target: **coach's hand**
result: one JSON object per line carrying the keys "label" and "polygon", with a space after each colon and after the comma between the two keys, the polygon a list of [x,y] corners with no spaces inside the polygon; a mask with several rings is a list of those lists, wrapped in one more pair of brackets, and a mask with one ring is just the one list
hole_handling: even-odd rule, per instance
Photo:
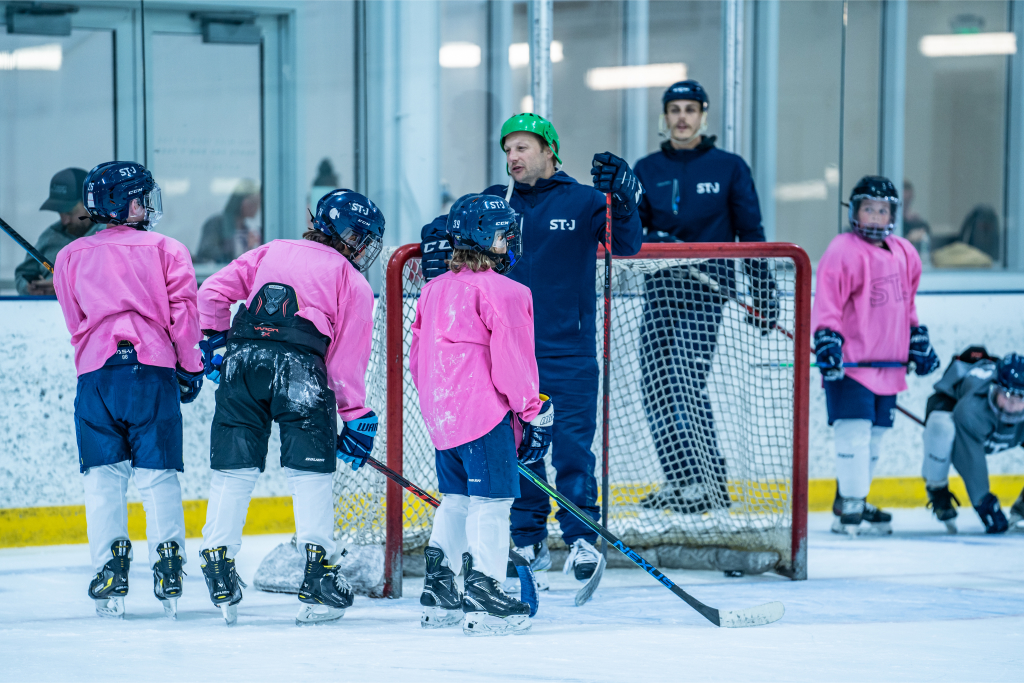
{"label": "coach's hand", "polygon": [[610,152],[594,154],[591,171],[594,186],[599,192],[612,194],[613,210],[617,218],[625,218],[635,212],[644,191],[640,182],[634,174],[625,160],[610,153]]}
{"label": "coach's hand", "polygon": [[521,463],[528,465],[542,459],[550,446],[553,435],[554,413],[552,401],[548,395],[540,394],[543,404],[540,413],[532,420],[524,425],[523,440],[517,451],[518,458]]}
{"label": "coach's hand", "polygon": [[372,452],[378,427],[378,418],[372,410],[363,416],[346,422],[341,433],[337,438],[336,457],[350,465],[353,471],[358,470],[366,461]]}

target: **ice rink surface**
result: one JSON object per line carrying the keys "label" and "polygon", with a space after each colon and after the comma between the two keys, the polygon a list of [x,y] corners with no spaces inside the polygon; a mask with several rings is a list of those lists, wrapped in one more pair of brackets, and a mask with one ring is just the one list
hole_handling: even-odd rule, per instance
{"label": "ice rink surface", "polygon": [[[951,536],[923,510],[895,510],[892,537],[849,539],[829,533],[830,514],[810,514],[809,581],[796,583],[773,575],[727,579],[717,572],[668,571],[668,575],[697,598],[717,608],[736,609],[781,599],[786,615],[770,627],[718,630],[640,570],[608,570],[593,600],[582,608],[573,607],[575,581],[560,574],[552,575],[552,591],[541,594],[541,606],[530,633],[516,637],[468,638],[458,628],[430,631],[419,627],[419,579],[406,578],[402,600],[375,600],[359,597],[338,624],[301,628],[294,625],[297,597],[248,589],[239,608],[238,626],[228,628],[210,602],[198,563],[199,539],[189,539],[187,575],[177,623],[167,620],[152,593],[152,574],[143,561],[133,563],[124,621],[99,620],[85,592],[91,575],[86,545],[0,550],[0,679],[4,681],[277,681],[281,680],[438,682],[511,680],[530,681],[1024,681],[1024,533],[987,538],[972,509],[961,509],[959,535]],[[248,583],[262,558],[287,536],[248,536],[237,560],[241,575]]]}

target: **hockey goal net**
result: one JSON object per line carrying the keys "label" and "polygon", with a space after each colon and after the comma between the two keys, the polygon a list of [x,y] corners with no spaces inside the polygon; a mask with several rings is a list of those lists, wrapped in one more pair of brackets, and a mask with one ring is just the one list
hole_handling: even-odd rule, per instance
{"label": "hockey goal net", "polygon": [[[676,546],[775,552],[779,558],[773,570],[793,578],[806,578],[807,412],[809,381],[810,264],[806,253],[795,245],[776,243],[647,244],[636,257],[613,258],[612,284],[609,470],[609,529],[633,547]],[[406,245],[383,253],[384,289],[375,306],[367,402],[382,418],[373,456],[438,497],[434,455],[408,368],[411,328],[423,282],[417,245]],[[434,509],[367,466],[354,473],[340,466],[335,478],[337,536],[344,545],[384,545],[384,595],[401,595],[402,555],[427,545]],[[604,256],[598,255],[594,294],[597,302],[595,353],[602,365]],[[601,400],[599,396],[594,448],[598,483],[602,478]],[[549,544],[556,548],[561,541],[558,525],[549,519]],[[765,329],[761,319],[777,317],[775,329]],[[556,482],[548,453],[548,481]],[[776,313],[765,302],[777,300]]]}

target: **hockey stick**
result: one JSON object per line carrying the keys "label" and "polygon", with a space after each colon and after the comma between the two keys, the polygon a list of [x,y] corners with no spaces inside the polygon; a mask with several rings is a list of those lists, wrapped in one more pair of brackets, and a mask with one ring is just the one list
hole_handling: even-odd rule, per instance
{"label": "hockey stick", "polygon": [[520,463],[519,471],[539,488],[557,501],[559,505],[570,512],[604,539],[605,543],[613,546],[716,626],[725,627],[744,627],[770,624],[780,619],[784,614],[784,605],[778,601],[743,610],[731,611],[722,611],[708,606],[693,597],[677,586],[659,570],[622,542],[605,527],[594,521],[571,502],[554,489],[544,480]]}
{"label": "hockey stick", "polygon": [[[522,601],[529,605],[531,617],[535,616],[539,608],[539,600],[535,577],[528,561],[510,548],[509,557],[515,567],[520,579]],[[371,457],[366,457],[366,463],[397,483],[403,488],[436,509],[441,503],[428,493],[386,465]]]}
{"label": "hockey stick", "polygon": [[12,227],[2,219],[0,219],[0,227],[20,246],[34,259],[38,262],[52,274],[54,270],[53,264],[48,261],[37,249],[28,242]]}
{"label": "hockey stick", "polygon": [[[609,487],[610,404],[611,340],[611,328],[610,324],[612,304],[612,198],[611,193],[605,193],[606,202],[605,211],[606,224],[604,237],[605,257],[604,308],[603,381],[602,424],[602,523],[607,528],[610,499]],[[602,557],[607,558],[608,544],[602,543]]]}

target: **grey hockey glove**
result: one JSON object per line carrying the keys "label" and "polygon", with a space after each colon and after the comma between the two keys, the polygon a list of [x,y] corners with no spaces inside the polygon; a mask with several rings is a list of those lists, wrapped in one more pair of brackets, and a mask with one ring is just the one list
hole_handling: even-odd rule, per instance
{"label": "grey hockey glove", "polygon": [[350,465],[353,471],[358,470],[366,461],[372,452],[378,427],[378,419],[373,411],[369,411],[366,415],[346,422],[341,433],[337,438],[336,457]]}
{"label": "grey hockey glove", "polygon": [[553,405],[549,395],[539,394],[543,404],[540,413],[532,420],[524,425],[523,440],[517,451],[518,458],[521,463],[527,465],[542,459],[550,446],[553,434],[554,414]]}
{"label": "grey hockey glove", "polygon": [[642,185],[625,160],[610,153],[610,152],[594,154],[591,171],[594,186],[599,192],[612,194],[613,213],[616,218],[625,218],[631,215],[636,211],[644,191]]}
{"label": "grey hockey glove", "polygon": [[449,237],[445,231],[446,225],[446,217],[439,217],[422,229],[421,236],[421,265],[425,279],[428,282],[448,271],[448,260],[452,258],[453,250]]}
{"label": "grey hockey glove", "polygon": [[927,375],[939,368],[940,362],[930,342],[927,326],[913,326],[911,330],[908,364],[908,374],[911,368],[920,376]]}
{"label": "grey hockey glove", "polygon": [[824,328],[815,333],[814,338],[815,345],[814,350],[818,367],[821,371],[825,381],[841,381],[845,375],[843,365],[842,346],[845,340],[839,333],[827,328]]}

